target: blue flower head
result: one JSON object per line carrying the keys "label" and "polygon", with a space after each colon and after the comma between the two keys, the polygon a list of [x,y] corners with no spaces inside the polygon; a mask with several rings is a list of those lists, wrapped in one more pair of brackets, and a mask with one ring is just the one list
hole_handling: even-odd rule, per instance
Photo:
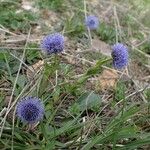
{"label": "blue flower head", "polygon": [[113,45],[112,50],[113,65],[116,69],[121,69],[125,67],[126,65],[127,67],[128,61],[128,56],[129,58],[128,53],[128,48],[124,45],[121,43],[117,43]]}
{"label": "blue flower head", "polygon": [[22,98],[21,101],[20,100],[17,104],[17,108],[16,113],[17,111],[17,116],[22,120],[20,121],[25,122],[31,124],[35,123],[39,121],[43,118],[44,112],[44,106],[40,99],[39,99],[35,97],[32,97],[29,96]]}
{"label": "blue flower head", "polygon": [[41,48],[44,53],[49,54],[55,53],[55,54],[63,51],[64,47],[64,36],[59,33],[53,33],[55,34],[51,34],[44,37],[41,43]]}
{"label": "blue flower head", "polygon": [[99,25],[99,21],[98,17],[97,17],[93,15],[89,15],[91,16],[87,16],[86,20],[85,18],[85,23],[87,27],[91,30],[93,30],[97,29]]}

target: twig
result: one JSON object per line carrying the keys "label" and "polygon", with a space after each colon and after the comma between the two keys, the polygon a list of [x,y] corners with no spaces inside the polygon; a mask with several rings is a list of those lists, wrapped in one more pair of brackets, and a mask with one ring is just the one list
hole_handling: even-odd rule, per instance
{"label": "twig", "polygon": [[[135,92],[134,92],[127,96],[123,99],[121,99],[117,104],[116,102],[115,107],[122,102],[127,99],[137,94],[142,92],[147,89],[149,89],[148,84],[147,86]],[[146,100],[146,102],[147,102],[147,101]]]}
{"label": "twig", "polygon": [[24,61],[13,54],[11,53],[9,54],[18,60],[28,69],[32,72],[34,71],[27,65],[26,66],[26,62],[25,64]]}
{"label": "twig", "polygon": [[28,41],[28,40],[30,36],[31,29],[30,29],[26,43],[24,49],[23,54],[21,59],[22,61],[20,63],[16,78],[14,84],[10,98],[7,108],[7,111],[2,121],[1,120],[2,127],[0,131],[0,138],[2,135],[3,130],[5,123],[6,119],[9,112],[10,111],[8,111],[11,105],[11,104],[15,90],[19,76],[21,68],[23,63],[22,64],[25,54],[27,45]]}
{"label": "twig", "polygon": [[[118,35],[121,41],[122,39],[121,35],[122,31],[121,33],[121,28],[119,20],[116,9],[116,6],[114,6],[114,16],[116,20],[115,23],[117,29],[116,30],[117,34],[116,39],[117,37],[116,42],[118,42]],[[119,30],[119,35],[118,33]]]}
{"label": "twig", "polygon": [[[140,94],[142,98],[145,103],[148,103],[148,101],[147,101],[141,91]],[[137,83],[135,82],[137,81],[132,80],[134,84],[135,85],[137,90],[139,90],[139,87]],[[148,85],[145,87],[148,88],[150,86]],[[145,88],[144,87],[144,89],[145,89]]]}
{"label": "twig", "polygon": [[0,114],[0,118],[5,112],[6,114],[7,109],[5,106],[1,111]]}
{"label": "twig", "polygon": [[[0,47],[0,50],[6,49],[11,50],[20,50],[24,49],[24,47]],[[26,48],[27,49],[36,50],[40,50],[42,48]]]}
{"label": "twig", "polygon": [[4,28],[0,23],[0,26],[3,28],[0,28],[0,31],[2,31],[10,34],[14,36],[16,36],[16,34],[12,32],[11,33],[8,29]]}
{"label": "twig", "polygon": [[[87,19],[87,11],[86,4],[86,0],[84,0],[84,9],[85,19]],[[92,40],[91,33],[89,27],[87,27],[89,37],[91,46],[92,46]]]}

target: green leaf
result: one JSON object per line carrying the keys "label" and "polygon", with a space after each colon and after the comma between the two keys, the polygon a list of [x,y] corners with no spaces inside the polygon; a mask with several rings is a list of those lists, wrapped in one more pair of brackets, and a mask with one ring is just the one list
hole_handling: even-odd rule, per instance
{"label": "green leaf", "polygon": [[88,93],[88,92],[84,94],[78,99],[77,103],[79,104],[82,111],[86,109],[98,108],[97,107],[99,108],[101,104],[101,97],[99,95],[92,92]]}
{"label": "green leaf", "polygon": [[71,111],[72,109],[72,112],[79,112],[87,110],[85,109],[90,109],[94,111],[98,111],[100,106],[101,106],[101,101],[102,101],[100,96],[99,95],[92,92],[88,93],[90,92],[88,92],[84,93],[77,101],[77,102],[74,103],[70,108]]}
{"label": "green leaf", "polygon": [[90,76],[95,75],[101,71],[102,67],[102,65],[111,60],[112,59],[106,59],[104,60],[99,60],[97,61],[95,66],[90,68],[87,72],[86,75],[86,76]]}
{"label": "green leaf", "polygon": [[[23,89],[27,81],[27,77],[26,79],[25,75],[20,75],[18,76],[17,85],[22,89]],[[11,79],[10,77],[11,82],[14,83],[16,79],[16,77],[12,77]]]}
{"label": "green leaf", "polygon": [[117,83],[117,86],[115,90],[115,100],[117,101],[121,101],[119,100],[125,99],[125,91],[127,90],[126,87],[125,83],[124,83],[120,81]]}

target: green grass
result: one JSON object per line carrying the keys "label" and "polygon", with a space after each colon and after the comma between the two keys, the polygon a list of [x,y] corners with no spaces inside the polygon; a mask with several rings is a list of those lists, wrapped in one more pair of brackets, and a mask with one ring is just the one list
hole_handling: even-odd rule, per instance
{"label": "green grass", "polygon": [[0,18],[1,26],[2,24],[5,28],[9,28],[10,30],[14,30],[16,32],[20,32],[25,33],[29,30],[31,25],[34,25],[38,16],[37,14],[30,11],[23,10],[19,11],[20,7],[20,5],[19,1],[16,1],[16,3],[12,1],[3,1],[2,3],[1,1],[0,8],[0,14],[1,14]]}
{"label": "green grass", "polygon": [[63,12],[65,8],[65,4],[64,6],[65,2],[65,0],[50,0],[52,1],[46,0],[37,0],[37,4],[40,8],[41,9],[50,9],[56,11]]}
{"label": "green grass", "polygon": [[115,42],[116,32],[115,33],[115,28],[111,26],[104,23],[101,23],[101,24],[98,29],[97,31],[97,35],[99,36],[101,40],[107,42],[107,43],[111,44]]}
{"label": "green grass", "polygon": [[[1,122],[7,112],[6,108],[8,104],[13,87],[14,87],[13,96],[11,106],[14,106],[7,117],[0,140],[0,149],[5,150],[28,150],[53,150],[62,149],[93,150],[122,150],[149,149],[150,141],[150,129],[149,125],[150,119],[150,89],[144,89],[143,92],[139,92],[140,89],[134,83],[134,78],[129,79],[123,76],[118,80],[115,88],[104,91],[102,89],[96,90],[95,82],[105,67],[112,68],[112,59],[94,51],[85,51],[90,49],[90,41],[89,34],[84,24],[84,3],[80,0],[71,1],[61,0],[43,1],[37,0],[34,6],[40,10],[37,14],[30,11],[26,11],[21,8],[21,1],[17,1],[6,1],[0,3],[0,22],[2,31],[6,29],[12,32],[6,33],[0,48],[0,130],[2,130],[2,126]],[[102,22],[96,31],[91,31],[91,36],[104,42],[111,45],[115,43],[117,37],[119,41],[128,44],[131,64],[135,60],[141,63],[140,68],[134,68],[133,73],[138,69],[146,72],[143,77],[148,77],[143,81],[149,83],[149,70],[144,66],[148,65],[149,55],[149,41],[148,39],[149,33],[146,29],[148,26],[147,20],[143,21],[143,15],[139,19],[139,24],[132,18],[134,17],[137,19],[138,14],[148,10],[150,3],[149,1],[137,0],[133,2],[127,1],[120,1],[115,3],[119,21],[121,28],[115,26],[116,17],[110,18],[109,23],[100,18]],[[46,56],[41,53],[39,43],[39,39],[46,33],[55,32],[53,29],[42,25],[40,15],[42,10],[52,11],[58,15],[58,27],[54,28],[57,32],[61,31],[67,37],[66,46],[66,53],[72,56],[67,56],[63,54]],[[28,130],[29,125],[21,122],[13,112],[17,101],[26,95],[30,95],[38,97],[43,101],[45,108],[45,112],[44,119],[31,130]],[[37,41],[28,42],[26,46],[25,56],[19,74],[18,72],[22,57],[25,43],[24,41],[11,43],[3,42],[11,37],[16,38],[12,33],[20,35],[27,35],[30,29],[33,36],[38,37]],[[29,67],[39,62],[39,60],[44,61],[43,68],[37,70],[31,74],[32,79],[28,78],[27,71]],[[139,43],[144,42],[137,48],[143,53],[141,54],[137,49],[132,47],[131,39],[135,39]],[[92,6],[88,3],[87,8],[89,14],[99,12],[99,8],[92,10]],[[41,25],[41,30],[37,33],[34,29]],[[123,9],[126,5],[131,6],[127,11]],[[23,10],[19,14],[14,13],[19,9]],[[141,27],[140,23],[142,23],[145,28]],[[143,96],[147,101],[147,103],[143,100]],[[115,33],[119,32],[120,28],[122,33]],[[18,82],[15,83],[16,77]],[[82,61],[86,58],[86,62]],[[50,20],[52,18],[45,18]]]}

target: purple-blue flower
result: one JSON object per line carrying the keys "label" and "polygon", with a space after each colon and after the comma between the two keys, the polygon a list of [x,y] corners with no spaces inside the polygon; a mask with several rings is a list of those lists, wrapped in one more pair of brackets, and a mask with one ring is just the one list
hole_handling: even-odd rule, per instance
{"label": "purple-blue flower", "polygon": [[115,43],[117,44],[114,44],[112,48],[112,52],[113,64],[114,68],[119,69],[121,69],[125,67],[126,65],[127,67],[128,61],[128,56],[129,58],[128,53],[128,49],[124,44],[120,43]]}
{"label": "purple-blue flower", "polygon": [[17,103],[17,108],[16,112],[18,117],[20,118],[22,122],[25,122],[31,124],[35,123],[39,121],[43,118],[44,114],[44,106],[41,100],[35,97],[28,96],[23,98]]}
{"label": "purple-blue flower", "polygon": [[99,21],[98,17],[97,17],[93,15],[90,15],[88,16],[87,17],[85,20],[85,23],[87,27],[91,30],[93,30],[97,29],[99,25]]}
{"label": "purple-blue flower", "polygon": [[55,53],[55,54],[63,51],[64,47],[64,36],[59,33],[53,33],[55,34],[51,34],[44,37],[41,43],[41,48],[44,53],[49,54]]}

